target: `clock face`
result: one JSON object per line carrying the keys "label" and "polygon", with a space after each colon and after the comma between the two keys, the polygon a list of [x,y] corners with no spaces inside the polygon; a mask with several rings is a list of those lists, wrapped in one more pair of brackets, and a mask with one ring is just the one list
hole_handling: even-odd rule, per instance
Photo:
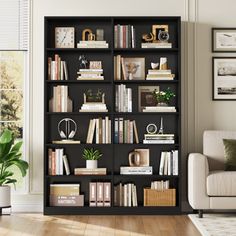
{"label": "clock face", "polygon": [[75,31],[74,27],[56,27],[55,30],[55,47],[58,48],[74,48],[75,35]]}
{"label": "clock face", "polygon": [[161,41],[165,41],[164,42],[169,40],[169,33],[165,31],[159,31],[158,35],[158,39]]}

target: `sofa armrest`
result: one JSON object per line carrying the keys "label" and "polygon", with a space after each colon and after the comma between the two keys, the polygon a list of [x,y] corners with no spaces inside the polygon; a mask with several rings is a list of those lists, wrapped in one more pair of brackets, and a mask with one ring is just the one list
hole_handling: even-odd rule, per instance
{"label": "sofa armrest", "polygon": [[206,179],[209,173],[209,170],[207,157],[199,153],[192,153],[189,155],[188,162],[188,198],[189,202],[193,209],[209,209],[210,207],[210,199],[208,195],[207,194],[206,183]]}

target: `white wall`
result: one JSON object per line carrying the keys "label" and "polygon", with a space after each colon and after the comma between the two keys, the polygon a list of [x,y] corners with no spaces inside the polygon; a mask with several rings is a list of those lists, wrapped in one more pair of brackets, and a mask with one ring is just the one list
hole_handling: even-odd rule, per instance
{"label": "white wall", "polygon": [[[31,152],[31,180],[30,191],[36,202],[42,201],[41,194],[43,190],[43,86],[44,74],[43,70],[44,36],[44,16],[115,16],[119,15],[130,16],[159,16],[164,15],[169,16],[173,15],[182,17],[182,90],[183,118],[182,118],[184,154],[182,158],[183,178],[186,179],[186,153],[193,151],[201,151],[202,147],[202,134],[204,129],[236,129],[236,121],[235,123],[236,109],[235,102],[211,101],[212,96],[211,91],[212,87],[211,66],[211,27],[236,27],[236,19],[234,16],[236,5],[236,1],[232,0],[219,1],[209,0],[151,0],[147,1],[135,0],[121,0],[117,1],[105,0],[92,0],[88,1],[68,0],[32,0],[33,31],[32,36],[32,105],[31,141],[32,139]],[[185,181],[183,181],[184,209],[187,209],[186,200],[186,192]]]}

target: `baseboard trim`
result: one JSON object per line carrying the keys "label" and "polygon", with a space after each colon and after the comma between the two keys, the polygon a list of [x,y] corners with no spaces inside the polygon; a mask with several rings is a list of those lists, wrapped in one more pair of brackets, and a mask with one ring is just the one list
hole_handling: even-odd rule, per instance
{"label": "baseboard trim", "polygon": [[12,207],[12,212],[14,213],[18,213],[22,212],[27,213],[41,213],[43,212],[43,208],[42,204],[13,204]]}

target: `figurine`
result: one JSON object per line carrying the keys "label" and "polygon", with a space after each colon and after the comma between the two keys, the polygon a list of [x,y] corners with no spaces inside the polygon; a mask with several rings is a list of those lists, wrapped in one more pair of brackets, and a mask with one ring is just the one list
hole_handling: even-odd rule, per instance
{"label": "figurine", "polygon": [[158,68],[159,64],[160,63],[157,63],[151,62],[151,67],[153,70]]}
{"label": "figurine", "polygon": [[147,34],[143,34],[142,37],[143,41],[146,42],[152,42],[154,38],[154,35],[151,33]]}
{"label": "figurine", "polygon": [[79,58],[79,68],[81,68],[86,69],[87,67],[88,61],[84,55],[80,55]]}

